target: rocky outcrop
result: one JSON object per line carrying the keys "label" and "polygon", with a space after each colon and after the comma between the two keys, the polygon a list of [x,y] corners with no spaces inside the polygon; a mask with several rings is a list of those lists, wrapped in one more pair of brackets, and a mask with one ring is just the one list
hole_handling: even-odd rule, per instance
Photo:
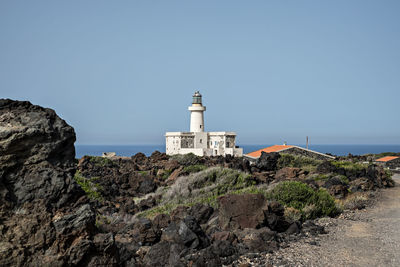
{"label": "rocky outcrop", "polygon": [[276,180],[293,179],[303,179],[306,177],[307,173],[308,172],[306,172],[300,168],[288,167],[286,167],[281,169],[276,172],[275,177]]}
{"label": "rocky outcrop", "polygon": [[263,226],[265,221],[264,210],[268,210],[264,196],[260,194],[248,194],[244,195],[226,195],[218,198],[219,210],[219,221],[221,228],[225,230],[234,229],[255,228],[259,228]]}
{"label": "rocky outcrop", "polygon": [[255,166],[261,171],[275,171],[277,168],[278,159],[281,157],[279,153],[274,152],[268,153],[262,152],[260,157],[257,160]]}
{"label": "rocky outcrop", "polygon": [[75,133],[73,129],[52,110],[33,105],[28,102],[22,102],[2,99],[0,105],[0,197],[9,204],[13,206],[22,204],[26,202],[40,199],[44,201],[46,205],[57,208],[77,199],[83,193],[72,180],[74,172],[75,151],[74,147]]}
{"label": "rocky outcrop", "polygon": [[74,181],[73,177],[75,170],[75,151],[74,147],[75,135],[74,130],[52,110],[33,105],[31,103],[8,100],[0,100],[0,241],[0,266],[39,266],[96,265],[100,264],[113,265],[118,264],[118,252],[112,235],[97,234],[95,225],[96,217],[93,209],[88,203],[84,193]]}
{"label": "rocky outcrop", "polygon": [[286,231],[290,224],[284,219],[284,209],[282,205],[277,202],[267,202],[263,194],[243,194],[241,195],[226,195],[218,198],[219,210],[219,225],[224,230],[234,230],[250,228],[256,229],[264,227],[268,227],[273,230],[281,232]]}

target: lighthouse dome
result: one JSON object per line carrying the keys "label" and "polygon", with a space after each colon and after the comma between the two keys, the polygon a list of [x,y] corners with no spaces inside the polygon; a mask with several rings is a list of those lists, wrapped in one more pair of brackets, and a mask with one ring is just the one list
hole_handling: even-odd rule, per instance
{"label": "lighthouse dome", "polygon": [[193,94],[193,99],[192,103],[195,104],[202,104],[202,97],[199,91],[195,91],[194,96]]}

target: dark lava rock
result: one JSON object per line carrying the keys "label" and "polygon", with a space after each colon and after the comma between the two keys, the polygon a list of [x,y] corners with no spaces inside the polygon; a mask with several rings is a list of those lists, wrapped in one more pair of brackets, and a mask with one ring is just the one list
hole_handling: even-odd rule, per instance
{"label": "dark lava rock", "polygon": [[219,231],[221,232],[217,232],[213,233],[212,237],[212,241],[217,241],[215,240],[223,241],[227,241],[231,243],[237,243],[237,239],[236,235],[232,232],[228,231]]}
{"label": "dark lava rock", "polygon": [[47,205],[59,207],[80,197],[83,193],[73,181],[75,154],[74,143],[76,139],[74,129],[63,120],[57,116],[53,110],[40,107],[25,101],[24,102],[0,99],[0,106],[0,147],[0,195],[3,200],[17,205],[28,201],[43,199]]}
{"label": "dark lava rock", "polygon": [[170,215],[172,221],[178,222],[182,220],[188,215],[189,215],[189,208],[185,206],[179,206],[173,210]]}
{"label": "dark lava rock", "polygon": [[333,173],[338,171],[338,168],[329,161],[325,161],[318,165],[317,168],[317,172],[322,173]]}
{"label": "dark lava rock", "polygon": [[311,221],[307,220],[302,225],[302,229],[300,230],[304,233],[312,235],[326,234],[325,228],[323,226],[317,225]]}
{"label": "dark lava rock", "polygon": [[171,243],[167,241],[161,241],[151,247],[143,259],[143,265],[147,267],[158,266],[185,266],[180,262],[180,258],[181,254],[185,247],[181,244]]}
{"label": "dark lava rock", "polygon": [[249,251],[254,252],[270,252],[275,251],[278,247],[278,243],[276,240],[277,236],[275,232],[266,227],[258,229],[252,229],[248,228],[241,231],[237,231],[236,233],[238,237],[239,241],[245,245]]}
{"label": "dark lava rock", "polygon": [[385,171],[382,166],[373,165],[369,165],[367,171],[366,170],[366,175],[372,182],[373,180],[374,185],[379,188],[388,187],[393,187],[395,186],[394,182]]}
{"label": "dark lava rock", "polygon": [[160,239],[161,235],[161,231],[155,227],[154,228],[152,222],[148,219],[144,218],[140,218],[139,221],[134,224],[134,229],[128,232],[132,237],[133,241],[137,242],[140,245],[151,245],[157,243]]}
{"label": "dark lava rock", "polygon": [[238,253],[238,249],[229,242],[227,241],[220,241],[218,240],[210,246],[206,248],[191,254],[189,254],[184,258],[187,264],[185,265],[194,266],[221,266],[230,264],[239,257]]}
{"label": "dark lava rock", "polygon": [[222,229],[226,230],[233,229],[256,228],[262,227],[264,224],[265,218],[263,210],[268,210],[266,203],[265,197],[261,194],[244,194],[242,195],[226,195],[218,198],[219,210],[219,223]]}
{"label": "dark lava rock", "polygon": [[285,233],[290,235],[291,234],[296,234],[300,232],[301,228],[301,223],[299,222],[293,222],[288,228],[285,232]]}
{"label": "dark lava rock", "polygon": [[189,214],[195,218],[199,223],[199,224],[203,224],[207,223],[207,222],[213,213],[214,211],[214,209],[210,206],[199,203],[190,208]]}
{"label": "dark lava rock", "polygon": [[0,261],[0,266],[61,266],[84,265],[88,266],[101,265],[114,266],[118,265],[118,252],[111,236],[98,235],[95,223],[95,214],[92,207],[88,204],[83,192],[73,179],[75,171],[75,151],[74,147],[75,135],[74,130],[52,110],[33,105],[25,101],[0,100],[0,242],[1,246]]}
{"label": "dark lava rock", "polygon": [[200,249],[198,248],[203,248],[209,245],[209,240],[193,216],[187,216],[184,220],[179,222],[180,223],[171,222],[169,226],[163,231],[161,238],[162,241],[166,241],[172,243],[176,243],[184,245],[185,247],[194,249],[195,248]]}
{"label": "dark lava rock", "polygon": [[169,215],[167,214],[159,214],[155,216],[153,220],[153,224],[156,228],[160,229],[168,227],[168,226],[171,221],[171,219]]}
{"label": "dark lava rock", "polygon": [[264,171],[273,171],[277,169],[277,163],[279,158],[281,157],[279,153],[274,152],[268,153],[262,152],[260,157],[258,158],[256,162],[256,166],[259,170]]}
{"label": "dark lava rock", "polygon": [[275,179],[279,180],[288,179],[292,179],[301,178],[299,179],[305,178],[305,172],[300,168],[289,167],[285,167],[277,171],[275,175]]}

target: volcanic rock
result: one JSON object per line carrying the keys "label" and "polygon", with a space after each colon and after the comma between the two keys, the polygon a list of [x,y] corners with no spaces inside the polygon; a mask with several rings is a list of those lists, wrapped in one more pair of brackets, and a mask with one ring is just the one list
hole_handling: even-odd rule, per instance
{"label": "volcanic rock", "polygon": [[265,218],[263,210],[268,210],[266,203],[265,197],[261,194],[245,194],[241,195],[226,195],[218,198],[219,210],[219,223],[222,229],[226,230],[233,229],[258,228],[264,225]]}
{"label": "volcanic rock", "polygon": [[91,206],[85,202],[84,193],[72,178],[75,172],[75,151],[74,147],[75,135],[74,130],[52,110],[33,105],[27,101],[22,102],[2,99],[0,103],[0,223],[1,227],[0,244],[0,266],[11,266],[28,265],[35,266],[59,266],[82,265],[93,266],[98,264],[109,265],[118,265],[118,254],[112,236],[97,236],[97,230],[95,224],[95,214]]}
{"label": "volcanic rock", "polygon": [[279,153],[274,152],[268,153],[262,152],[260,157],[258,158],[256,162],[256,166],[259,170],[264,171],[272,171],[276,170],[277,166],[278,159],[281,157]]}
{"label": "volcanic rock", "polygon": [[72,179],[74,172],[75,150],[73,145],[76,139],[74,129],[63,120],[52,110],[33,105],[28,102],[13,101],[8,99],[1,99],[0,104],[0,195],[2,200],[17,205],[30,201],[41,199],[49,206],[60,207],[68,202],[75,200],[83,193]]}

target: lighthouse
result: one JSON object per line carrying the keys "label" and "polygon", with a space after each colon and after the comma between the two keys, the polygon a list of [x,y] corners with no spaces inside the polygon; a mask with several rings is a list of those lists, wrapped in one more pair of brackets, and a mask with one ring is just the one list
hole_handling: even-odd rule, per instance
{"label": "lighthouse", "polygon": [[190,118],[190,132],[166,132],[165,136],[166,138],[166,154],[168,155],[185,154],[192,153],[198,156],[224,156],[229,155],[237,157],[241,157],[243,154],[243,149],[236,146],[235,140],[236,136],[236,132],[204,132],[204,112],[206,108],[202,103],[202,96],[199,91],[196,91],[193,96],[192,101],[192,105],[188,107],[191,115]]}
{"label": "lighthouse", "polygon": [[190,132],[204,132],[204,112],[206,109],[206,107],[202,105],[202,97],[198,90],[193,94],[193,98],[192,105],[188,107],[188,109],[191,113],[190,122]]}

